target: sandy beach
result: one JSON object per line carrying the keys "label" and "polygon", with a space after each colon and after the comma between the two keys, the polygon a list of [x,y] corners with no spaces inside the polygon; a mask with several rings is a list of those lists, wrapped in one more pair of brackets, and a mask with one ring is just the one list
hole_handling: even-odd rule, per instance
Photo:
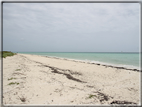
{"label": "sandy beach", "polygon": [[102,105],[121,104],[140,105],[140,78],[141,72],[134,70],[119,68],[115,67],[96,64],[92,64],[83,62],[64,59],[50,57],[35,55],[22,54],[18,54],[10,57],[3,58],[3,105],[10,104],[35,104],[56,105],[60,104],[61,105]]}

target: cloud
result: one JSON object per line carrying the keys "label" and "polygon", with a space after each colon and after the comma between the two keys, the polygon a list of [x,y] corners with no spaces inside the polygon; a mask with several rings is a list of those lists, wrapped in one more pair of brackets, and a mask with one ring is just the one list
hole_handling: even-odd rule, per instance
{"label": "cloud", "polygon": [[[128,29],[128,27],[132,27],[137,26],[136,20],[134,19],[138,19],[138,12],[139,12],[138,8],[134,10],[131,9],[131,5],[129,3],[130,6],[125,7],[125,5],[117,4],[90,4],[76,4],[72,3],[66,4],[65,3],[61,4],[47,4],[49,3],[45,4],[40,3],[42,4],[15,4],[11,6],[7,6],[7,9],[9,9],[9,13],[7,13],[8,15],[5,19],[10,17],[12,19],[8,21],[18,22],[14,24],[16,24],[21,28],[32,28],[36,29],[45,28],[49,28],[46,30],[58,30],[65,29],[65,27],[69,27],[70,29],[75,30],[74,27],[79,29],[84,30],[86,29],[90,31],[93,28],[97,29],[97,31],[102,31],[103,29],[102,28],[107,29],[105,28],[109,29],[107,30],[115,28],[114,30],[117,28],[123,30]],[[134,7],[133,4],[132,7]]]}
{"label": "cloud", "polygon": [[[3,8],[3,21],[4,39],[4,43],[8,42],[11,43],[3,48],[13,49],[14,47],[11,40],[16,41],[19,40],[15,38],[23,38],[27,41],[27,45],[30,45],[30,43],[37,45],[35,41],[39,41],[38,44],[39,45],[43,44],[47,46],[49,50],[54,50],[53,47],[56,47],[54,42],[55,40],[58,45],[61,44],[61,51],[66,51],[67,47],[63,49],[63,47],[68,46],[72,46],[76,47],[72,44],[79,44],[86,47],[83,51],[88,49],[86,48],[98,44],[108,44],[109,40],[101,42],[105,35],[106,38],[111,38],[115,36],[114,40],[122,40],[123,37],[126,41],[123,44],[128,41],[126,39],[130,36],[134,37],[134,43],[137,44],[133,47],[137,47],[138,38],[139,34],[139,14],[140,8],[138,3],[81,3],[4,3]],[[92,41],[90,45],[83,45],[86,39],[86,42]],[[25,49],[24,45],[21,45],[23,50]],[[76,52],[79,48],[74,48]],[[107,47],[102,47],[102,50],[106,48]],[[132,46],[134,44],[127,43]],[[82,49],[81,45],[80,45],[80,49]],[[131,49],[134,50],[136,49]],[[126,48],[127,51],[127,47]]]}

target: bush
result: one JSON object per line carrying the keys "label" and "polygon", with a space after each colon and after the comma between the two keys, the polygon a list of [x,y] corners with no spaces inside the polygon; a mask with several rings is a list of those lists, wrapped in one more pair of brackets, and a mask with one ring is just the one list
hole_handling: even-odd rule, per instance
{"label": "bush", "polygon": [[15,53],[14,53],[7,51],[3,51],[2,53],[2,57],[5,58],[8,56],[12,56],[17,54]]}

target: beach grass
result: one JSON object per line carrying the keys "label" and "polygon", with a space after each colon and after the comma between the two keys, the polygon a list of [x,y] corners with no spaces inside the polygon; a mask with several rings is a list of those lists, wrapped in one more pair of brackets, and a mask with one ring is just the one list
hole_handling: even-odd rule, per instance
{"label": "beach grass", "polygon": [[12,56],[17,54],[9,51],[2,51],[2,57],[5,58],[8,56]]}
{"label": "beach grass", "polygon": [[98,97],[95,95],[90,94],[88,98],[89,99],[93,98],[94,97]]}
{"label": "beach grass", "polygon": [[22,69],[16,69],[16,71],[20,71]]}
{"label": "beach grass", "polygon": [[13,78],[8,78],[8,80],[17,79],[15,78],[11,77]]}
{"label": "beach grass", "polygon": [[18,85],[20,83],[15,82],[11,82],[7,85],[12,85],[17,84]]}

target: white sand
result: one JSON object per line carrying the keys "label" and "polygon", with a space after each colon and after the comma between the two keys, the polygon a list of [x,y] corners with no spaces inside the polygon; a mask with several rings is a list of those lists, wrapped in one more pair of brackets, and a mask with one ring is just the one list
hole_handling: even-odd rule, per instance
{"label": "white sand", "polygon": [[[123,103],[124,101],[129,103],[132,102],[138,104],[140,104],[140,72],[115,68],[102,66],[91,64],[72,61],[68,60],[52,58],[42,56],[34,55],[23,54],[19,54],[11,57],[7,57],[3,59],[3,103],[6,104],[50,104],[54,104],[52,105],[58,104],[62,105],[66,104],[76,105],[80,104],[95,105],[99,105],[103,104],[104,105],[108,105],[113,102],[116,103]],[[17,84],[7,85],[12,82]]]}

